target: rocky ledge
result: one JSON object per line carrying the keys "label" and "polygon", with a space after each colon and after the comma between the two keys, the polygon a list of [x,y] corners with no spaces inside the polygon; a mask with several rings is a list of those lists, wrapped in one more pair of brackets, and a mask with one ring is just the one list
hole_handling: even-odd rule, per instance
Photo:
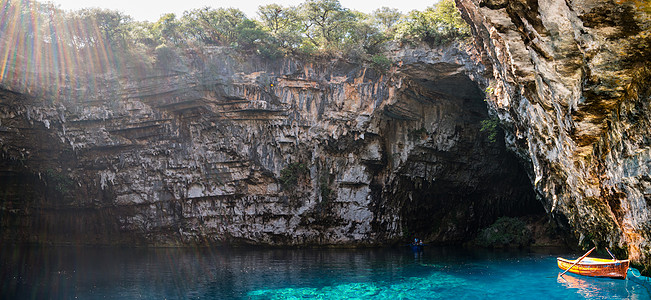
{"label": "rocky ledge", "polygon": [[648,1],[592,0],[571,1],[499,0],[456,0],[465,20],[471,24],[476,46],[487,69],[489,105],[491,113],[498,116],[506,132],[506,143],[521,157],[530,173],[535,190],[542,200],[547,211],[558,223],[573,231],[580,244],[586,247],[592,244],[617,250],[619,257],[628,257],[638,264],[651,267],[651,180],[649,169],[651,165],[651,127],[649,58],[651,54],[651,5]]}
{"label": "rocky ledge", "polygon": [[226,48],[206,48],[187,56],[182,68],[123,74],[106,73],[90,78],[83,84],[36,88],[22,80],[5,81],[0,92],[0,191],[3,240],[57,243],[180,245],[201,244],[312,245],[368,245],[392,243],[417,236],[433,243],[462,243],[501,216],[519,216],[543,212],[526,171],[504,145],[504,135],[498,128],[482,131],[482,121],[490,120],[483,91],[475,81],[482,70],[462,44],[439,48],[404,46],[395,48],[388,57],[394,62],[389,70],[379,70],[340,58],[288,58],[271,61],[258,57],[245,57]]}

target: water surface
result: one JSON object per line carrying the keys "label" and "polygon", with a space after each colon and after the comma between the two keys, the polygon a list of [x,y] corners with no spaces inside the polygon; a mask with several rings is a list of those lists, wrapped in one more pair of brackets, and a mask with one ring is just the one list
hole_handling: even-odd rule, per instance
{"label": "water surface", "polygon": [[414,253],[408,248],[372,249],[247,249],[103,248],[2,246],[1,251],[0,295],[2,299],[505,299],[651,299],[648,289],[637,280],[619,280],[567,275],[560,279],[555,256],[573,257],[581,255],[546,251],[473,251],[455,248],[427,248],[421,253]]}

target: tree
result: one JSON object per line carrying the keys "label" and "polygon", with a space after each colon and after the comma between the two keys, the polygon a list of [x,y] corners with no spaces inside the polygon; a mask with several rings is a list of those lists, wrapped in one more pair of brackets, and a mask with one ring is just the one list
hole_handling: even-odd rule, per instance
{"label": "tree", "polygon": [[168,13],[161,16],[157,22],[152,25],[152,31],[155,33],[154,36],[158,36],[164,44],[165,41],[169,42],[173,44],[179,44],[183,39],[181,31],[181,22],[176,19],[176,15],[172,13]]}
{"label": "tree", "polygon": [[382,7],[377,9],[372,12],[372,17],[375,25],[381,30],[385,32],[390,31],[393,27],[393,26],[397,24],[403,16],[398,9],[386,7]]}
{"label": "tree", "polygon": [[259,6],[258,11],[258,15],[261,20],[263,28],[267,30],[270,34],[268,45],[270,47],[282,48],[286,52],[290,52],[300,48],[304,41],[304,19],[300,13],[298,8],[293,6],[285,7],[275,4],[271,4],[264,6]]}
{"label": "tree", "polygon": [[84,9],[77,12],[78,16],[87,27],[87,30],[98,29],[100,34],[99,38],[101,42],[105,42],[105,45],[109,45],[117,48],[124,46],[128,28],[128,24],[132,21],[131,17],[127,16],[120,12],[106,9],[94,8]]}
{"label": "tree", "polygon": [[245,19],[236,25],[235,30],[235,35],[234,42],[242,49],[251,49],[256,43],[260,43],[265,40],[268,34],[259,24],[249,19]]}
{"label": "tree", "polygon": [[298,14],[295,8],[291,7],[283,7],[277,4],[268,4],[270,5],[260,6],[259,5],[257,13],[261,20],[264,27],[265,28],[275,35],[284,30],[292,27],[299,19]]}
{"label": "tree", "polygon": [[442,0],[433,6],[433,12],[439,31],[454,37],[469,36],[469,28],[466,22],[462,19],[459,11],[456,7],[454,0]]}
{"label": "tree", "polygon": [[373,18],[361,12],[354,12],[355,16],[354,20],[347,29],[345,40],[346,50],[355,53],[363,55],[366,54],[375,54],[381,51],[381,48],[384,43],[390,39],[388,36],[381,32],[379,28],[375,26]]}
{"label": "tree", "polygon": [[160,33],[154,29],[155,24],[147,21],[142,22],[132,22],[129,27],[129,38],[132,42],[137,43],[151,47],[156,47],[159,43],[160,37]]}
{"label": "tree", "polygon": [[346,32],[355,19],[355,15],[347,9],[342,7],[338,0],[309,0],[301,5],[301,12],[305,19],[304,23],[306,36],[318,47],[325,48],[341,45]]}
{"label": "tree", "polygon": [[223,9],[225,8],[214,9],[207,7],[198,9],[194,9],[189,11],[185,11],[182,20],[184,32],[190,37],[208,44],[225,45],[229,45],[236,41],[236,27],[247,18],[244,13],[238,9],[231,8]]}
{"label": "tree", "polygon": [[469,26],[461,19],[460,14],[452,0],[441,0],[432,7],[423,12],[415,10],[409,13],[405,19],[396,25],[397,29],[397,37],[403,39],[410,39],[421,40],[433,44],[442,44],[456,39],[469,37]]}

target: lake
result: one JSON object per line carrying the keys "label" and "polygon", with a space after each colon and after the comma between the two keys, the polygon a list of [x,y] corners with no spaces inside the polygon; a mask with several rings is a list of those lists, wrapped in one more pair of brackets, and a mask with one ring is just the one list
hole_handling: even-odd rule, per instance
{"label": "lake", "polygon": [[566,275],[561,278],[555,260],[556,256],[577,257],[583,253],[568,254],[558,250],[508,251],[473,250],[445,247],[426,247],[422,253],[413,253],[409,247],[380,249],[264,249],[178,248],[120,248],[17,246],[5,245],[0,249],[1,267],[0,295],[2,299],[506,299],[651,299],[648,284],[629,274],[629,280],[619,280]]}

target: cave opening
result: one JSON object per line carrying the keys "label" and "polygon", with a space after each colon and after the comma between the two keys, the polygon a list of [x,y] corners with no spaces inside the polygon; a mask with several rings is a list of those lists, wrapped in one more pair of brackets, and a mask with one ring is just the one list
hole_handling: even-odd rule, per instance
{"label": "cave opening", "polygon": [[[369,116],[369,123],[378,126],[359,139],[357,133],[337,137],[321,152],[309,152],[320,147],[304,147],[307,157],[322,155],[332,161],[331,170],[341,170],[341,178],[322,177],[326,172],[314,172],[315,178],[305,179],[307,195],[313,195],[313,201],[298,201],[302,207],[294,209],[283,206],[284,191],[266,187],[274,184],[274,174],[270,170],[265,181],[255,182],[264,187],[266,203],[260,214],[246,215],[246,221],[264,225],[270,217],[281,219],[304,218],[297,224],[314,236],[296,237],[291,230],[270,234],[271,239],[281,235],[283,243],[350,244],[383,244],[416,236],[434,244],[459,244],[469,240],[481,229],[503,216],[518,217],[544,214],[544,209],[536,197],[523,164],[505,146],[504,133],[496,126],[496,139],[490,139],[490,132],[482,131],[482,121],[490,119],[483,92],[456,64],[437,64],[415,69],[404,68],[405,79],[397,93]],[[31,129],[23,136],[6,130],[7,142],[29,144],[31,156],[25,162],[29,167],[14,165],[15,172],[5,173],[19,181],[3,181],[3,203],[17,210],[6,210],[2,230],[19,240],[33,240],[39,242],[70,242],[89,241],[96,244],[131,243],[135,241],[157,245],[167,243],[166,238],[177,244],[191,243],[177,232],[208,228],[197,235],[200,242],[207,236],[216,237],[221,224],[239,216],[223,213],[220,204],[240,208],[253,203],[245,192],[230,197],[227,204],[218,196],[189,199],[152,196],[156,203],[119,203],[118,192],[125,199],[141,199],[131,186],[134,178],[128,172],[141,173],[143,166],[137,162],[130,171],[123,167],[123,157],[144,152],[147,145],[109,148],[91,143],[95,150],[74,151],[57,136],[61,123],[46,127],[39,123],[30,124],[23,115],[3,121],[3,125]],[[168,181],[180,189],[187,188],[172,171],[158,180],[147,180],[140,188],[156,191],[166,188],[161,182]],[[115,121],[97,120],[66,125],[69,133],[76,124],[80,133]],[[226,154],[213,159],[231,158],[231,153],[236,153],[237,144],[219,146],[215,151],[227,150]],[[257,231],[248,237],[252,244],[265,244],[265,235]],[[204,213],[216,214],[212,227],[201,227]],[[177,135],[170,135],[168,144],[159,144],[160,148],[177,147]],[[112,166],[118,166],[111,180],[102,177]],[[281,125],[277,127],[268,134],[284,137]],[[243,240],[227,232],[224,242]],[[214,136],[231,136],[224,126]],[[241,180],[236,182],[249,190],[251,181]],[[205,208],[195,209],[193,201],[207,203]],[[182,202],[187,204],[186,209],[168,209]],[[53,170],[45,177],[39,177],[38,170]],[[221,182],[211,177],[200,177],[220,186]],[[64,234],[51,228],[63,223]],[[253,155],[252,161],[258,160],[266,150],[262,151]],[[349,168],[356,158],[360,158],[358,167]],[[32,204],[17,200],[26,197],[34,200]],[[51,200],[66,200],[60,203],[46,202],[45,195]],[[270,208],[278,210],[277,216],[266,212]],[[156,155],[157,159],[168,161],[167,155]],[[0,161],[6,171],[8,158]],[[32,189],[34,196],[20,193]],[[379,100],[389,94],[377,93]],[[330,238],[341,231],[341,238]],[[224,175],[233,171],[224,168]],[[181,154],[185,151],[163,153]],[[15,153],[7,156],[20,157]]]}
{"label": "cave opening", "polygon": [[408,74],[411,78],[403,91],[399,106],[410,108],[411,116],[419,116],[408,120],[393,118],[386,123],[387,131],[398,130],[409,132],[407,140],[401,142],[414,144],[409,150],[401,149],[396,150],[408,151],[391,184],[387,197],[398,209],[402,237],[408,241],[416,237],[433,244],[462,244],[474,238],[482,228],[486,228],[501,217],[532,218],[540,219],[546,214],[543,205],[537,198],[523,162],[512,152],[506,148],[504,131],[498,125],[486,130],[485,122],[498,122],[491,118],[482,92],[478,85],[463,73],[440,76],[441,72],[428,72],[420,70]]}

